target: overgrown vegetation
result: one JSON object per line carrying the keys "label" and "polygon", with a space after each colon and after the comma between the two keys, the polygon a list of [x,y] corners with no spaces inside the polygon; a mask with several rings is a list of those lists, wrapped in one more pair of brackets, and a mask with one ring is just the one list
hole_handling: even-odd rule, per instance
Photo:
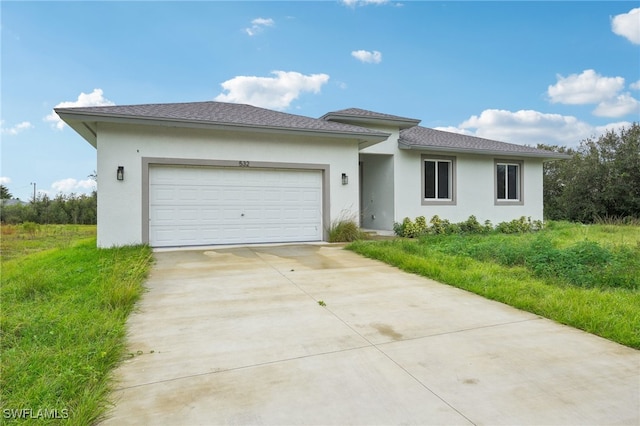
{"label": "overgrown vegetation", "polygon": [[543,228],[543,223],[540,221],[532,221],[531,218],[522,217],[508,222],[501,222],[494,228],[489,220],[485,221],[484,224],[480,224],[475,216],[470,216],[466,221],[458,223],[452,223],[446,219],[441,219],[438,215],[434,215],[428,225],[424,216],[419,216],[413,221],[408,217],[404,219],[402,223],[394,223],[394,230],[395,234],[402,237],[413,238],[428,235],[476,234],[484,234],[496,231],[507,234],[532,232]]}
{"label": "overgrown vegetation", "polygon": [[24,256],[39,251],[55,248],[69,247],[77,242],[78,239],[90,238],[96,234],[96,225],[42,225],[32,222],[25,222],[19,225],[2,225],[0,228],[1,235],[0,242],[0,252],[2,262],[18,257]]}
{"label": "overgrown vegetation", "polygon": [[346,219],[341,219],[332,223],[332,225],[329,230],[329,242],[352,242],[361,239],[367,239],[367,234],[361,230],[354,220]]}
{"label": "overgrown vegetation", "polygon": [[404,270],[431,278],[584,330],[635,348],[640,348],[640,241],[640,226],[584,225],[552,221],[545,229],[534,233],[505,234],[498,232],[446,234],[426,234],[417,239],[401,239],[373,242],[360,241],[350,244],[348,248],[369,257],[385,261]]}
{"label": "overgrown vegetation", "polygon": [[52,198],[45,194],[40,193],[35,199],[28,203],[18,203],[13,205],[9,205],[4,198],[0,211],[0,221],[4,224],[17,224],[25,222],[31,222],[41,224],[82,224],[89,225],[97,223],[97,193],[94,191],[91,195],[79,194],[81,195],[71,194],[67,195],[59,194]]}
{"label": "overgrown vegetation", "polygon": [[577,149],[555,146],[540,145],[537,147],[571,155],[569,160],[546,162],[544,166],[544,209],[547,219],[578,221],[584,223],[593,223],[602,218],[616,218],[621,221],[640,221],[640,124],[634,123],[628,128],[621,128],[618,132],[610,131],[595,140],[587,139],[581,142]]}
{"label": "overgrown vegetation", "polygon": [[[95,237],[86,238],[84,227],[53,230],[43,225],[36,235],[48,235],[41,247],[31,246],[26,255],[18,246],[24,241],[33,241],[29,234],[17,228],[8,240],[5,233],[2,240],[3,257],[0,296],[2,311],[0,318],[1,341],[0,348],[2,355],[0,382],[3,409],[11,410],[30,409],[36,414],[40,410],[57,410],[58,414],[67,414],[71,424],[93,424],[105,410],[110,389],[110,372],[120,361],[124,353],[125,321],[143,290],[143,283],[152,261],[151,250],[145,246],[104,249],[96,248]],[[10,260],[3,259],[6,251],[12,253]],[[43,423],[56,421],[42,418]]]}

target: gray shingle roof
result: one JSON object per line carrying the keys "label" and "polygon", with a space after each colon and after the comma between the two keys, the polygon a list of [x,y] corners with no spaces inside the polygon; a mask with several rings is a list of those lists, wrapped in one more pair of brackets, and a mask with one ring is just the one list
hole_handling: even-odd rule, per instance
{"label": "gray shingle roof", "polygon": [[546,158],[568,158],[566,155],[544,150],[521,145],[503,142],[472,136],[427,128],[419,126],[417,126],[400,131],[400,135],[399,142],[400,146],[406,149],[418,149],[438,151],[480,153],[482,154],[507,155]]}
{"label": "gray shingle roof", "polygon": [[381,122],[396,125],[401,129],[399,142],[400,148],[440,151],[503,155],[512,155],[545,158],[567,158],[566,155],[524,146],[417,126],[420,120],[354,108],[350,108],[328,113],[319,119],[275,111],[249,105],[208,101],[202,102],[63,108],[55,108],[56,113],[95,147],[95,122],[104,121],[127,121],[165,123],[182,123],[182,125],[227,126],[239,128],[331,134],[341,137],[346,136],[368,141],[368,145],[386,139],[389,134],[350,123],[366,125]]}
{"label": "gray shingle roof", "polygon": [[64,114],[92,116],[106,118],[163,120],[207,124],[230,125],[245,127],[255,127],[286,130],[295,130],[350,134],[366,136],[381,136],[386,134],[373,130],[361,127],[275,111],[243,104],[226,103],[209,101],[203,102],[130,105],[90,107],[62,108],[54,110],[64,118]]}
{"label": "gray shingle roof", "polygon": [[320,118],[324,120],[339,121],[343,120],[346,121],[361,122],[365,123],[374,121],[389,122],[397,125],[401,128],[406,128],[414,126],[420,123],[421,120],[376,112],[357,108],[349,108],[346,109],[330,112]]}

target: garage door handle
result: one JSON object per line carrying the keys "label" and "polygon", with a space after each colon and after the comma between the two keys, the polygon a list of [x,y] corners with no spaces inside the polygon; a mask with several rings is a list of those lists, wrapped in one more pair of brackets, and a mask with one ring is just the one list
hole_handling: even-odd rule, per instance
{"label": "garage door handle", "polygon": [[244,217],[246,215],[243,213],[242,212],[241,217]]}

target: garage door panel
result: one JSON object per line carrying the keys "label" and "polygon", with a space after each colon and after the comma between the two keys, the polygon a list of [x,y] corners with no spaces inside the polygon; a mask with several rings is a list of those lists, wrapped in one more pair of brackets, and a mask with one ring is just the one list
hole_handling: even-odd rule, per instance
{"label": "garage door panel", "polygon": [[317,202],[320,200],[320,192],[316,190],[304,190],[302,194],[302,201],[306,201]]}
{"label": "garage door panel", "polygon": [[203,202],[215,202],[221,198],[222,189],[218,187],[210,186],[206,186],[201,188],[200,192],[200,196]]}
{"label": "garage door panel", "polygon": [[149,166],[149,238],[151,246],[169,246],[271,242],[317,241],[322,239],[322,171],[276,169],[250,169],[174,166]]}
{"label": "garage door panel", "polygon": [[265,203],[266,202],[271,201],[275,201],[277,202],[281,200],[281,192],[276,190],[270,189],[266,189],[263,193]]}
{"label": "garage door panel", "polygon": [[265,220],[270,221],[275,220],[277,221],[281,216],[281,208],[276,208],[268,207],[263,210],[263,215],[265,219]]}

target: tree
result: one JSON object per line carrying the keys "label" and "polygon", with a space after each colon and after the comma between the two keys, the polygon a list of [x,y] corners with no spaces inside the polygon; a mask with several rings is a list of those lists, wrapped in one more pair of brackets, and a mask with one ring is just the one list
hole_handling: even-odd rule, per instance
{"label": "tree", "polygon": [[97,220],[97,194],[94,190],[91,195],[80,194],[82,195],[71,194],[67,195],[59,194],[53,198],[43,193],[39,194],[34,201],[28,204],[19,203],[9,206],[3,206],[0,210],[0,222],[12,224],[27,222],[32,222],[40,224],[96,224]]}
{"label": "tree", "polygon": [[13,195],[11,194],[6,186],[0,184],[0,199],[12,199],[13,197]]}
{"label": "tree", "polygon": [[545,215],[548,219],[564,219],[589,223],[600,217],[640,218],[640,125],[635,123],[629,128],[621,128],[618,132],[610,131],[595,140],[589,139],[582,141],[576,151],[562,147],[539,145],[540,148],[566,153],[572,156],[570,160],[544,163],[544,193]]}
{"label": "tree", "polygon": [[[543,186],[544,190],[543,194],[545,218],[552,220],[560,220],[566,218],[566,211],[563,201],[562,196],[568,180],[567,173],[568,168],[565,163],[570,160],[557,160],[544,162],[543,173]],[[574,156],[575,151],[570,148],[539,144],[537,148]]]}

